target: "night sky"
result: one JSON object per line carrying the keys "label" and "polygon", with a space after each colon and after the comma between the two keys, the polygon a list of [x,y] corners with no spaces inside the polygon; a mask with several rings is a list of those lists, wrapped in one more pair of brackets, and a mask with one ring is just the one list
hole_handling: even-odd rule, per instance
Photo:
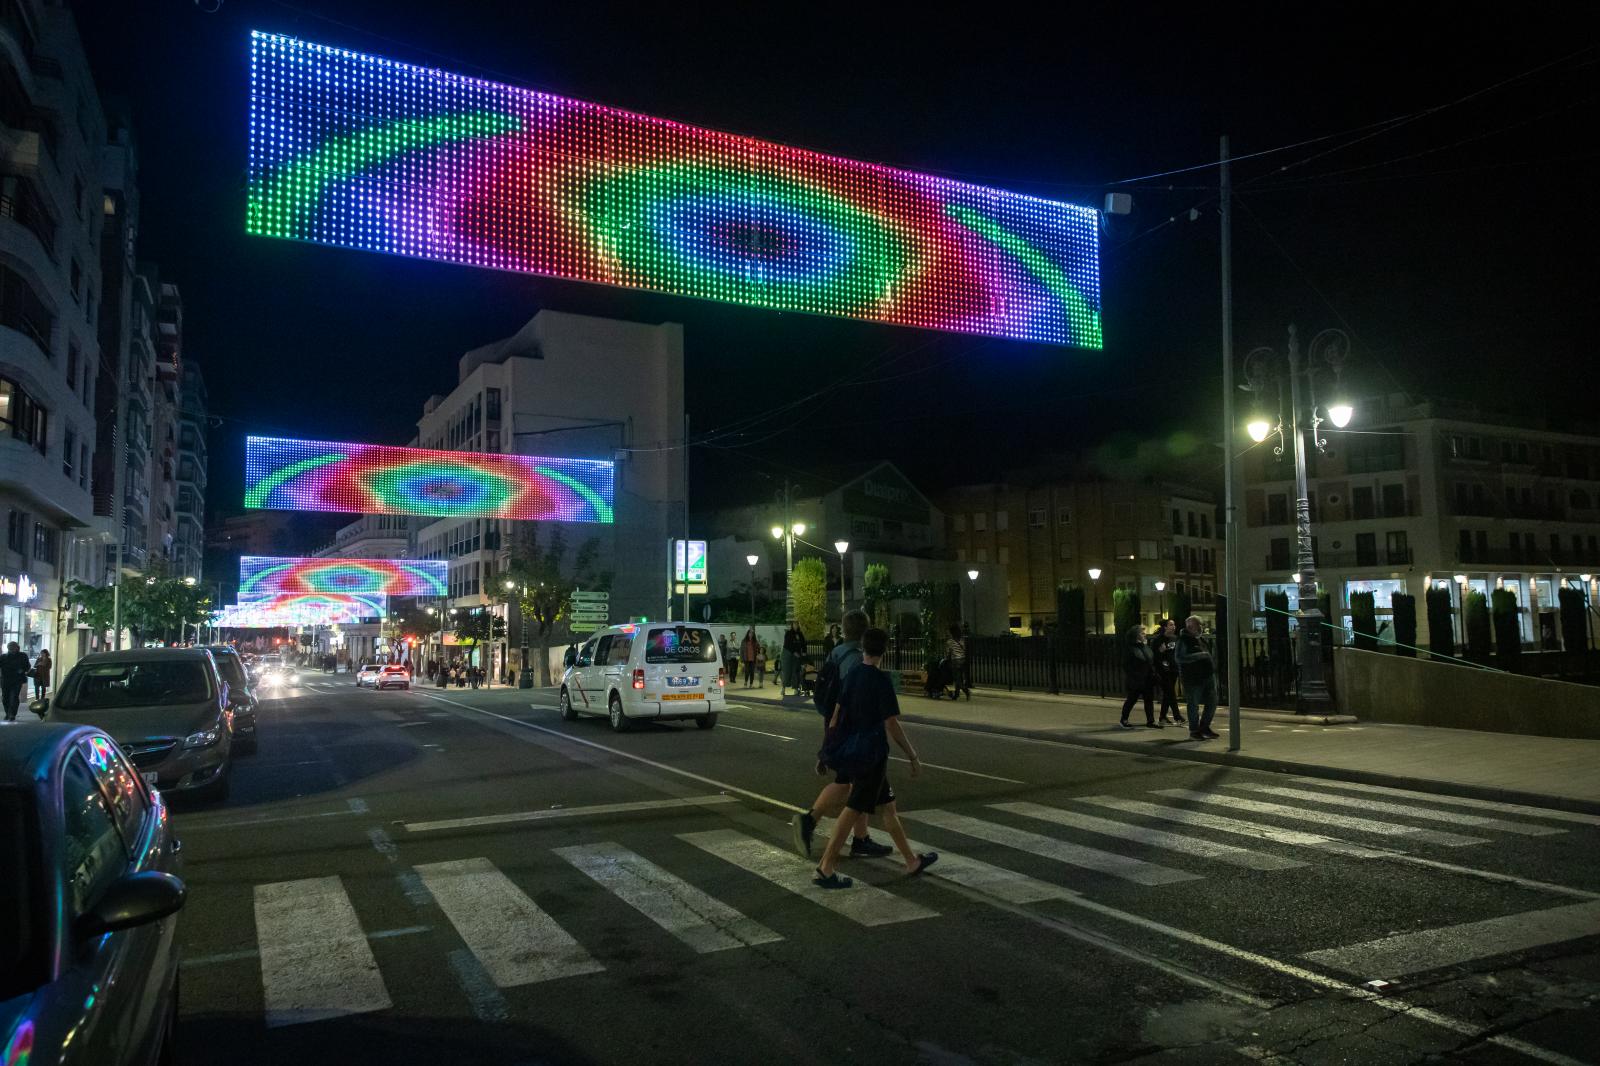
{"label": "night sky", "polygon": [[[1410,390],[1479,399],[1567,419],[1589,416],[1597,396],[1587,357],[1596,331],[1594,174],[1598,48],[1583,14],[1518,18],[1502,6],[1338,7],[1287,14],[1281,4],[1181,12],[1160,5],[1074,6],[1053,22],[974,5],[963,15],[869,14],[874,5],[839,5],[801,18],[792,5],[651,5],[237,0],[90,0],[75,5],[101,92],[131,99],[141,154],[142,230],[138,251],[186,296],[186,357],[205,368],[213,410],[211,509],[237,512],[245,433],[405,443],[427,393],[452,387],[459,354],[512,332],[540,308],[685,324],[693,450],[694,507],[766,497],[785,474],[801,479],[851,457],[891,457],[926,486],[986,478],[1042,452],[1096,449],[1108,469],[1134,471],[1188,460],[1204,470],[1220,432],[1218,233],[1214,161],[1221,132],[1239,156],[1325,138],[1238,163],[1234,236],[1237,350],[1282,342],[1290,320],[1307,336],[1336,325],[1353,335],[1352,391]],[[1085,352],[756,310],[245,236],[248,32],[254,27],[794,145],[1093,205],[1112,187],[1134,194],[1136,209],[1104,235],[1105,352]]]}

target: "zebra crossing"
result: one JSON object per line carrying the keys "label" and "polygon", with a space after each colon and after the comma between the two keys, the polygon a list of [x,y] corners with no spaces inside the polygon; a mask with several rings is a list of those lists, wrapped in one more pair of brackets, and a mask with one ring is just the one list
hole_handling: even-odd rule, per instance
{"label": "zebra crossing", "polygon": [[[937,834],[912,846],[942,854],[928,877],[1010,905],[1045,905],[1089,896],[1120,884],[1153,887],[1197,882],[1228,869],[1281,877],[1336,857],[1363,859],[1404,856],[1401,847],[1478,845],[1498,838],[1539,839],[1574,831],[1587,816],[1416,793],[1297,778],[1290,787],[1246,779],[1212,791],[1153,789],[1145,800],[1100,794],[1066,798],[1054,804],[1018,801],[903,812],[912,827]],[[451,931],[495,990],[601,974],[608,969],[604,951],[582,941],[583,920],[543,908],[522,884],[483,855],[420,863],[404,875],[421,888],[412,904],[436,907],[443,919],[434,926],[375,932],[367,927],[342,878],[330,876],[254,885],[255,936],[266,1025],[276,1027],[389,1009],[393,1003],[370,942],[385,935]],[[846,891],[822,891],[811,885],[812,866],[753,829],[727,827],[680,833],[639,851],[608,839],[550,848],[548,854],[582,877],[577,883],[622,903],[637,920],[636,936],[662,934],[688,952],[705,955],[778,944],[797,935],[782,922],[782,899],[804,900],[803,912],[865,930],[939,919],[942,896],[895,881],[889,862],[855,864],[856,886]],[[1531,926],[1512,915],[1485,924],[1484,948],[1542,944],[1580,935],[1600,914],[1600,893],[1576,892],[1588,901],[1531,916]],[[1427,959],[1449,956],[1423,933],[1411,940],[1310,950],[1305,957],[1337,969],[1373,959],[1389,960],[1418,942],[1431,947]],[[774,896],[760,921],[712,893],[732,879],[743,892]],[[463,952],[453,940],[445,952],[456,970]],[[1475,837],[1433,827],[1471,828]],[[1052,871],[1043,878],[1012,866]],[[569,892],[553,910],[574,906]],[[1294,826],[1314,821],[1320,833]]]}

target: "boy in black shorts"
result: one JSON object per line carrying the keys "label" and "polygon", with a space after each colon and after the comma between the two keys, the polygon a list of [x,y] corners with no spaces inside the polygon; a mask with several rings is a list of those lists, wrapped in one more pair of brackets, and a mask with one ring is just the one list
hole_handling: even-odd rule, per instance
{"label": "boy in black shorts", "polygon": [[853,735],[876,736],[876,748],[883,755],[871,765],[849,768],[850,795],[816,870],[814,883],[823,889],[850,888],[852,880],[835,872],[844,843],[856,831],[864,832],[870,815],[876,812],[904,860],[907,875],[921,874],[938,859],[937,853],[916,854],[912,850],[897,814],[894,794],[887,775],[887,739],[892,739],[910,761],[912,778],[920,776],[921,763],[898,721],[899,709],[891,680],[877,667],[887,647],[887,633],[874,627],[862,634],[862,662],[845,676],[841,687],[838,706],[830,723],[830,733],[842,739]]}

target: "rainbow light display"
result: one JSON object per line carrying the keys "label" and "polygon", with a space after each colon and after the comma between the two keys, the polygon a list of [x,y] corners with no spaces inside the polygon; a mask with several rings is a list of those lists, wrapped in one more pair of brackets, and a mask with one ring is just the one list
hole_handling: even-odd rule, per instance
{"label": "rainbow light display", "polygon": [[612,523],[614,463],[607,461],[466,452],[251,436],[247,438],[244,506],[251,508],[409,515]]}
{"label": "rainbow light display", "polygon": [[448,595],[448,563],[443,560],[374,559],[243,556],[240,561],[239,603],[270,601],[286,595],[344,594],[354,596],[415,596],[442,597]]}
{"label": "rainbow light display", "polygon": [[252,34],[248,233],[794,311],[1096,349],[1102,346],[1096,210],[811,152],[257,31]]}
{"label": "rainbow light display", "polygon": [[370,618],[386,617],[386,601],[381,597],[322,594],[318,595],[283,595],[270,600],[225,605],[212,615],[213,623],[222,628],[274,628],[313,625],[354,624]]}

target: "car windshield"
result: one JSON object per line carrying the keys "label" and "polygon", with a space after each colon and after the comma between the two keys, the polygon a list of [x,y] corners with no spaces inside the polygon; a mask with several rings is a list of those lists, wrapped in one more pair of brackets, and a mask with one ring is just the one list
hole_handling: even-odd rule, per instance
{"label": "car windshield", "polygon": [[42,983],[41,912],[34,890],[39,861],[34,853],[34,835],[29,826],[23,793],[15,789],[0,787],[0,870],[8,871],[0,881],[0,1002],[28,993]]}
{"label": "car windshield", "polygon": [[214,696],[204,663],[197,659],[81,663],[70,673],[63,686],[57,705],[64,709],[107,709],[189,704],[208,700]]}
{"label": "car windshield", "polygon": [[680,626],[673,628],[654,629],[649,632],[646,647],[646,662],[651,664],[668,663],[713,663],[719,660],[717,647],[708,630],[695,627]]}

